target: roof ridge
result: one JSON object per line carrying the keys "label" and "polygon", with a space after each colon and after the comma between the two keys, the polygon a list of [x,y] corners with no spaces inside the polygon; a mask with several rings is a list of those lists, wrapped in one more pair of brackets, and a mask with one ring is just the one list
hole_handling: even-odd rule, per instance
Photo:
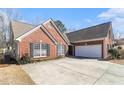
{"label": "roof ridge", "polygon": [[12,20],[11,19],[11,23],[13,21],[24,24],[32,26],[36,26],[30,23],[24,22],[23,22],[19,20],[14,20],[16,19]]}
{"label": "roof ridge", "polygon": [[77,32],[81,32],[79,31],[83,30],[95,27],[106,24],[109,24],[107,23],[111,24],[111,21],[110,21],[108,22],[107,22],[95,25],[84,28],[80,29],[79,30],[67,33],[66,34],[74,33]]}

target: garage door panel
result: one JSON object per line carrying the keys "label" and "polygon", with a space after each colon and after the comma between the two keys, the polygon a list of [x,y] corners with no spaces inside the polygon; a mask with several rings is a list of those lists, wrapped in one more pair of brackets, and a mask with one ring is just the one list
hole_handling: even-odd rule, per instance
{"label": "garage door panel", "polygon": [[101,47],[102,49],[101,45],[87,45],[85,46],[76,46],[75,49],[75,56],[89,57],[97,58],[101,58],[101,53],[102,55],[101,51]]}

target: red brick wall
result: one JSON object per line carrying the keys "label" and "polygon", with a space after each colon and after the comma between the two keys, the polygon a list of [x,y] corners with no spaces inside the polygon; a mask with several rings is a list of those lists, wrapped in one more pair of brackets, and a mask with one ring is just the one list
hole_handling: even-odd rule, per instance
{"label": "red brick wall", "polygon": [[107,45],[111,45],[111,47],[113,43],[112,38],[112,37],[111,33],[112,35],[111,30],[108,34],[108,35],[103,42],[104,46],[103,45],[104,52],[103,56],[104,54],[104,59],[106,59],[109,55],[108,54],[108,50]]}
{"label": "red brick wall", "polygon": [[[48,57],[53,58],[57,57],[56,53],[57,55],[57,50],[56,46],[46,34],[39,28],[40,29],[38,29],[32,33],[23,38],[19,44],[19,47],[20,57],[25,54],[27,53],[30,54],[30,43],[34,43],[39,42],[41,41],[50,45],[50,56]],[[52,25],[51,26],[49,29],[49,24],[50,24],[52,23],[48,22],[44,25],[45,27],[48,31],[56,40],[58,42],[61,44],[65,45],[67,49],[66,52],[68,51],[68,46],[61,36],[60,35]]]}
{"label": "red brick wall", "polygon": [[55,29],[50,22],[48,22],[44,24],[45,27],[54,38],[59,42],[66,45],[65,41],[64,41],[57,31]]}
{"label": "red brick wall", "polygon": [[26,53],[30,54],[30,43],[34,43],[39,42],[41,41],[45,43],[50,44],[50,58],[52,58],[56,57],[56,46],[55,45],[45,33],[39,28],[37,31],[35,31],[24,38],[23,38],[19,44],[20,57]]}
{"label": "red brick wall", "polygon": [[66,46],[67,50],[68,53],[68,45],[67,44],[59,34],[50,22],[49,20],[48,22],[47,22],[44,24],[43,24],[45,27],[49,32],[57,41],[58,42]]}

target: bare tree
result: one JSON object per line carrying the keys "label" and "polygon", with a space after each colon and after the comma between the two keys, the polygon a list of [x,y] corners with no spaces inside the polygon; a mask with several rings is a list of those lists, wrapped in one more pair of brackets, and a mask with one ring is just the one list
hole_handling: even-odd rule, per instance
{"label": "bare tree", "polygon": [[12,34],[10,30],[10,21],[13,20],[19,20],[20,19],[21,21],[22,18],[19,11],[16,9],[11,9],[8,8],[4,9],[0,9],[0,47],[8,47],[6,46],[8,42],[8,45],[11,41],[12,43],[12,35],[11,37]]}
{"label": "bare tree", "polygon": [[0,48],[5,48],[6,46],[6,34],[8,30],[8,20],[6,14],[4,12],[0,12]]}
{"label": "bare tree", "polygon": [[7,16],[9,20],[16,20],[20,19],[21,21],[22,17],[19,10],[14,8],[3,8],[5,9],[0,9],[2,11],[7,14],[5,15]]}
{"label": "bare tree", "polygon": [[114,37],[116,38],[114,39],[119,39],[124,38],[124,33],[123,32],[115,31]]}

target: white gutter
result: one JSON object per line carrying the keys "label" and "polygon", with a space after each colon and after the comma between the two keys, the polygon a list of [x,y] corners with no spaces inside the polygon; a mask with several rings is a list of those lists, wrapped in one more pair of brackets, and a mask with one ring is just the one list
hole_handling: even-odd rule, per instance
{"label": "white gutter", "polygon": [[95,41],[104,40],[106,38],[100,38],[96,39],[86,40],[74,41],[70,43],[79,43],[91,41]]}

